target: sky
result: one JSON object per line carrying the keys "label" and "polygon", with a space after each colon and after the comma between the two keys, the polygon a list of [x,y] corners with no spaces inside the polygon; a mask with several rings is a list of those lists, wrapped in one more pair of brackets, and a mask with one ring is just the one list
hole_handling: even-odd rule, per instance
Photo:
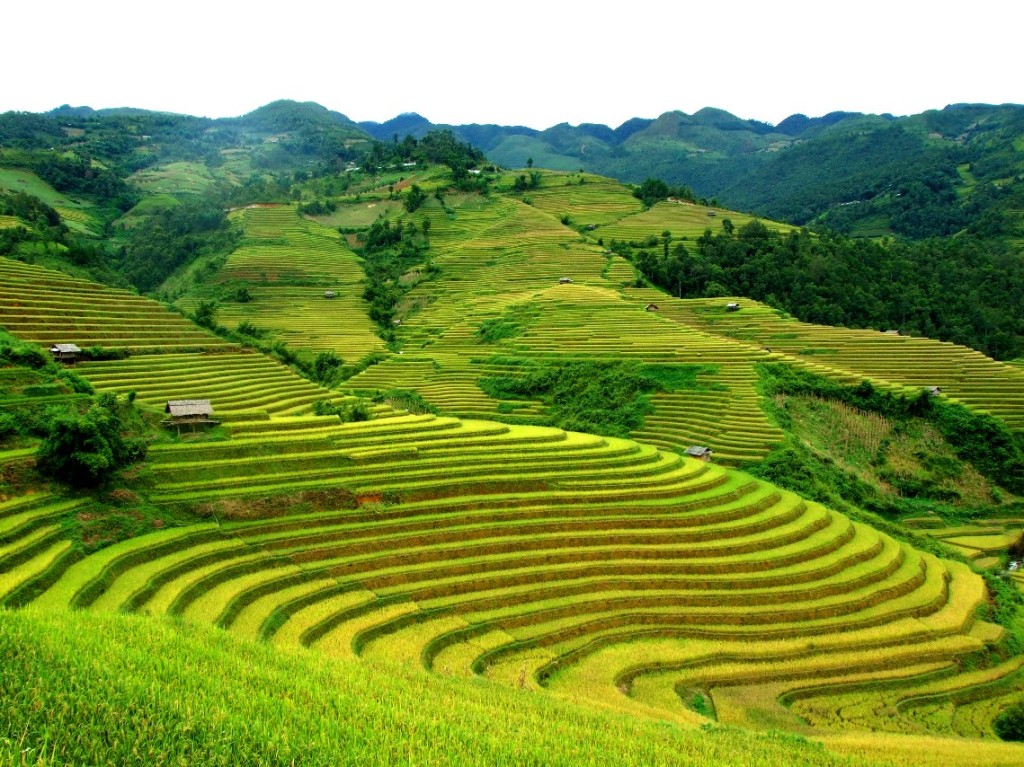
{"label": "sky", "polygon": [[956,103],[1024,103],[1019,46],[1024,14],[1021,0],[807,2],[803,0],[597,2],[520,0],[502,3],[416,0],[248,3],[231,0],[178,0],[168,3],[110,0],[5,3],[2,48],[7,74],[0,89],[0,110],[40,112],[65,104],[98,108],[128,106],[211,117],[238,116],[276,99],[312,100],[358,121],[384,121],[404,112],[416,112],[440,124],[493,123],[544,128],[563,122],[619,125],[632,117],[655,117],[672,109],[690,113],[709,106],[773,124],[796,112],[816,117],[836,110],[907,115]]}

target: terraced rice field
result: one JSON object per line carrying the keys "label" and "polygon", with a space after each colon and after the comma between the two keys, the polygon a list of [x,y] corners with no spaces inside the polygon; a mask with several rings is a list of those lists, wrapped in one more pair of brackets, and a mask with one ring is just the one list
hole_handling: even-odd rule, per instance
{"label": "terraced rice field", "polygon": [[[750,216],[732,211],[683,202],[666,201],[657,204],[650,209],[598,227],[591,234],[596,237],[602,237],[606,243],[616,240],[630,242],[640,242],[652,237],[661,238],[663,231],[669,231],[675,239],[687,238],[696,239],[708,229],[719,231],[722,221],[727,218],[738,228],[755,219]],[[775,222],[764,222],[766,226],[783,231],[789,231],[795,227]]]}
{"label": "terraced rice field", "polygon": [[[1024,518],[1010,517],[978,520],[975,524],[946,525],[938,517],[923,517],[906,520],[906,524],[942,542],[955,552],[975,562],[978,568],[983,569],[998,565],[1003,554],[1024,536]],[[1014,578],[1024,574],[1019,573],[1013,573]]]}
{"label": "terraced rice field", "polygon": [[[1024,373],[1018,368],[995,361],[974,350],[951,343],[865,330],[854,330],[809,324],[785,317],[760,303],[739,298],[674,300],[662,298],[673,318],[692,327],[785,354],[788,360],[813,370],[848,380],[868,378],[883,384],[893,384],[917,390],[927,386],[939,386],[943,394],[971,408],[1001,418],[1013,429],[1024,430]],[[630,294],[639,302],[649,299],[653,292],[634,291]],[[738,301],[742,308],[736,312],[726,312],[725,303]]]}
{"label": "terraced rice field", "polygon": [[533,206],[555,217],[566,215],[570,216],[570,226],[582,227],[612,224],[625,217],[642,212],[642,203],[636,198],[620,183],[614,180],[590,174],[562,174],[544,173],[540,186],[525,193]]}
{"label": "terraced rice field", "polygon": [[0,259],[0,325],[21,338],[47,347],[55,343],[74,343],[83,348],[99,345],[147,353],[163,350],[201,350],[232,348],[231,344],[202,329],[152,300],[124,291],[73,278],[51,270],[7,259]]}
{"label": "terraced rice field", "polygon": [[[17,606],[30,601],[35,595],[58,579],[63,572],[82,557],[72,547],[62,523],[64,518],[69,512],[87,507],[88,501],[78,499],[64,499],[44,493],[39,493],[0,500],[0,605]],[[7,462],[0,457],[0,463]]]}
{"label": "terraced rice field", "polygon": [[[214,623],[243,636],[314,647],[329,654],[398,659],[453,674],[480,673],[519,685],[544,686],[623,707],[650,706],[659,683],[727,688],[767,676],[779,681],[864,673],[899,674],[906,663],[948,664],[998,638],[991,626],[974,622],[974,609],[984,596],[981,581],[964,567],[923,555],[828,510],[749,477],[633,442],[545,429],[423,416],[399,416],[352,425],[295,419],[233,425],[231,441],[154,447],[155,499],[163,503],[222,504],[218,521],[134,538],[67,565],[36,603],[49,608],[126,609]],[[358,500],[323,513],[295,512],[254,519],[246,510],[246,499],[304,489]],[[17,588],[20,574],[45,570],[61,554],[41,545],[31,567],[6,573],[8,593]]]}
{"label": "terraced rice field", "polygon": [[151,166],[132,175],[129,180],[148,194],[202,194],[215,180],[207,167],[201,163],[175,162],[159,166]]}
{"label": "terraced rice field", "polygon": [[[246,287],[252,300],[244,303],[227,300],[218,304],[217,319],[220,324],[232,328],[245,321],[268,331],[292,348],[313,351],[334,351],[347,362],[356,362],[371,352],[384,350],[384,345],[367,315],[368,306],[362,298],[364,274],[356,255],[342,243],[337,232],[299,217],[292,206],[259,206],[236,211],[232,215],[243,231],[245,239],[215,277],[220,285]],[[178,300],[178,305],[186,311],[192,311],[204,295],[198,294]],[[336,293],[333,299],[324,298],[327,290]]]}
{"label": "terraced rice field", "polygon": [[[758,348],[687,328],[624,300],[620,288],[636,279],[631,265],[584,241],[576,232],[560,224],[556,216],[508,198],[489,200],[470,196],[446,200],[454,213],[447,217],[437,208],[425,209],[432,222],[430,241],[442,278],[419,285],[408,295],[400,333],[405,356],[373,367],[348,382],[351,391],[363,394],[390,389],[414,389],[446,414],[473,417],[533,417],[539,414],[539,405],[490,400],[475,383],[480,377],[503,371],[483,363],[495,354],[530,360],[580,359],[697,364],[713,359],[719,371],[702,379],[706,392],[660,395],[654,399],[655,413],[634,437],[666,449],[680,450],[696,443],[714,448],[716,460],[735,465],[763,457],[782,436],[758,405],[753,364],[769,356]],[[481,323],[517,307],[530,318],[522,335],[493,344],[481,344],[477,334]],[[549,188],[547,175],[540,192],[550,193],[549,207],[563,204],[567,194],[608,195],[598,177],[582,186],[563,187],[557,175]],[[637,203],[620,195],[608,203],[611,208]],[[571,278],[571,284],[559,284],[561,276]]]}

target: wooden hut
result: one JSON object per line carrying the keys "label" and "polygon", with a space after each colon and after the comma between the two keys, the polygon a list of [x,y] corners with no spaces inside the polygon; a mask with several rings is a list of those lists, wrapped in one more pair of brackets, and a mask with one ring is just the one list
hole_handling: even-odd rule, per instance
{"label": "wooden hut", "polygon": [[324,298],[327,299],[333,299],[337,296],[336,295],[335,291],[327,290],[324,294]]}
{"label": "wooden hut", "polygon": [[221,423],[213,415],[213,409],[210,400],[200,399],[202,400],[177,400],[167,401],[164,412],[170,416],[162,422],[167,425],[176,427],[180,434],[181,426],[187,426],[194,431],[196,425],[215,425]]}
{"label": "wooden hut", "polygon": [[49,350],[55,361],[71,364],[76,362],[81,350],[78,346],[72,343],[58,343],[51,346]]}
{"label": "wooden hut", "polygon": [[659,311],[659,306],[653,303],[650,303],[645,306],[645,311],[650,312],[654,312]]}
{"label": "wooden hut", "polygon": [[734,312],[739,311],[740,305],[734,302],[729,302],[725,307],[728,312]]}
{"label": "wooden hut", "polygon": [[684,452],[685,455],[696,458],[705,462],[710,462],[713,452],[710,448],[703,446],[689,446]]}
{"label": "wooden hut", "polygon": [[559,278],[559,284],[569,284],[573,283],[573,279],[564,276]]}
{"label": "wooden hut", "polygon": [[886,330],[881,332],[886,335],[896,336],[900,336],[901,334],[900,330],[896,329]]}
{"label": "wooden hut", "polygon": [[939,396],[941,393],[941,388],[938,386],[928,386],[924,388],[930,396]]}

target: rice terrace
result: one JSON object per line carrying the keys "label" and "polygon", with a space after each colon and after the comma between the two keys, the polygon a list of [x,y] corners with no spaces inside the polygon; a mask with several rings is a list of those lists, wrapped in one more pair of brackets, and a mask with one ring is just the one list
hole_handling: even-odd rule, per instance
{"label": "rice terrace", "polygon": [[[693,184],[671,175],[666,152],[691,157],[695,133],[672,137],[654,122],[623,138],[593,129],[583,156],[564,137],[421,125],[413,135],[297,102],[276,102],[240,118],[214,120],[136,110],[71,108],[0,116],[0,764],[1021,765],[1024,755],[1024,108],[967,106],[890,120],[861,115],[804,126],[724,123],[718,109],[671,118],[707,140]],[[901,191],[861,173],[858,205],[839,205],[853,181],[819,158],[849,140],[869,144],[879,168],[899,167]],[[742,130],[767,154],[726,156],[724,134]],[[770,174],[778,195],[754,199]]]}

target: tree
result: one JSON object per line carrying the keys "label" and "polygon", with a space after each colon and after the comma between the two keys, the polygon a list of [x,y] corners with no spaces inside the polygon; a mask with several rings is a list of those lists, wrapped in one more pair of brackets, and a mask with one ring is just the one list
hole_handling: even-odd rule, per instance
{"label": "tree", "polygon": [[317,381],[326,386],[330,386],[333,382],[338,370],[344,361],[333,352],[329,351],[325,351],[317,354],[314,360],[314,376]]}
{"label": "tree", "polygon": [[212,329],[216,326],[216,304],[211,301],[201,301],[194,312],[191,317],[194,322],[200,326]]}
{"label": "tree", "polygon": [[645,207],[650,208],[656,203],[662,200],[667,199],[670,193],[669,186],[659,179],[648,178],[633,192],[633,196],[641,200]]}
{"label": "tree", "polygon": [[419,209],[428,198],[426,194],[417,184],[413,184],[403,201],[404,206],[407,211],[411,213]]}
{"label": "tree", "polygon": [[39,472],[76,487],[93,487],[101,484],[119,469],[143,458],[146,452],[145,442],[140,439],[125,438],[123,434],[127,427],[120,413],[116,397],[108,394],[100,396],[89,410],[80,415],[72,408],[55,408],[48,412],[48,433],[36,452],[36,467]]}
{"label": "tree", "polygon": [[532,157],[528,157],[527,160],[527,167],[532,169],[534,164],[534,161]]}

